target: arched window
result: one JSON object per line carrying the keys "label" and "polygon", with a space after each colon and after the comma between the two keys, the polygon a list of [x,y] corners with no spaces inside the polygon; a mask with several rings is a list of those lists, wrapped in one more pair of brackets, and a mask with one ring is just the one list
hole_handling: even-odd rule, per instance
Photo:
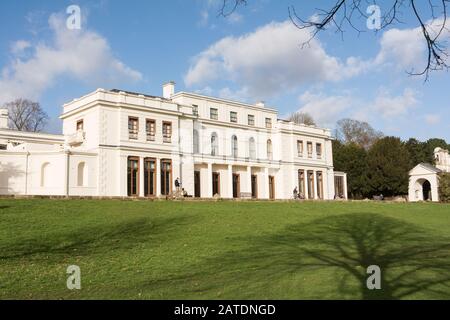
{"label": "arched window", "polygon": [[88,184],[88,179],[87,172],[88,174],[87,166],[85,162],[81,162],[78,164],[77,175],[77,186],[81,187],[83,186],[87,186]]}
{"label": "arched window", "polygon": [[252,159],[256,159],[256,151],[255,140],[252,136],[249,140],[249,158]]}
{"label": "arched window", "polygon": [[215,156],[219,154],[218,142],[218,138],[217,133],[213,132],[211,136],[211,155]]}
{"label": "arched window", "polygon": [[193,134],[193,152],[194,154],[198,154],[200,152],[199,149],[199,135],[198,131],[194,129]]}
{"label": "arched window", "polygon": [[50,163],[47,162],[43,164],[41,168],[41,187],[43,187],[48,186],[49,182],[50,169]]}
{"label": "arched window", "polygon": [[267,141],[267,157],[270,161],[271,160],[273,159],[273,155],[272,142],[269,138]]}
{"label": "arched window", "polygon": [[238,140],[236,135],[233,135],[231,139],[231,151],[232,157],[238,157]]}

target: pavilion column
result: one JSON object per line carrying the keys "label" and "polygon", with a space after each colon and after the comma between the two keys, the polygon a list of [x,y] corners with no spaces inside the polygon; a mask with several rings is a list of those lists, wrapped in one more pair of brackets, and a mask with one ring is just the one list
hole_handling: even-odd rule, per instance
{"label": "pavilion column", "polygon": [[348,199],[347,181],[347,176],[345,173],[343,177],[343,181],[344,197],[346,199]]}
{"label": "pavilion column", "polygon": [[232,165],[228,165],[227,176],[228,183],[227,186],[227,195],[229,198],[233,198],[233,174]]}
{"label": "pavilion column", "polygon": [[144,161],[144,157],[139,157],[139,197],[144,197]]}
{"label": "pavilion column", "polygon": [[213,193],[212,176],[212,163],[208,163],[207,166],[207,175],[206,179],[207,191],[206,197],[208,198],[212,198],[213,197]]}
{"label": "pavilion column", "polygon": [[317,181],[317,172],[315,169],[313,172],[313,185],[314,195],[314,199],[317,200],[318,198]]}
{"label": "pavilion column", "polygon": [[304,171],[303,179],[303,183],[304,191],[303,191],[305,199],[308,199],[308,172],[306,168]]}

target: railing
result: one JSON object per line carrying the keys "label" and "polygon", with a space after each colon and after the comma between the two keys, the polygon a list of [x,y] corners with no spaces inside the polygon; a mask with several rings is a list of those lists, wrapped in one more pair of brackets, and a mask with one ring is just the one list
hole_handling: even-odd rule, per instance
{"label": "railing", "polygon": [[78,131],[74,134],[68,136],[67,139],[67,143],[72,146],[74,145],[78,145],[83,143],[85,139],[85,132],[82,130],[76,130]]}
{"label": "railing", "polygon": [[129,139],[136,140],[137,140],[138,136],[138,131],[136,130],[129,130]]}

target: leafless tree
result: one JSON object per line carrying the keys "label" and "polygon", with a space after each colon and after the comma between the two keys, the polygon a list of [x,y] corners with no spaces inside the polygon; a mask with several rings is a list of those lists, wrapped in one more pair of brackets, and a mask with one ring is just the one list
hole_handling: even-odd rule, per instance
{"label": "leafless tree", "polygon": [[[422,32],[427,49],[427,61],[424,67],[418,71],[412,69],[407,72],[411,75],[423,75],[427,81],[430,71],[443,70],[449,70],[447,46],[442,38],[444,31],[448,31],[447,20],[448,5],[450,4],[450,0],[389,0],[381,13],[380,30],[397,23],[401,23],[400,19],[402,16],[406,19],[409,15],[415,19]],[[294,25],[299,29],[306,29],[311,31],[311,38],[302,45],[307,45],[319,32],[329,28],[333,28],[343,36],[346,29],[349,27],[359,33],[364,31],[356,25],[357,19],[361,18],[368,19],[369,17],[366,10],[369,5],[375,5],[382,1],[372,0],[334,0],[332,5],[325,9],[317,9],[318,13],[312,17],[308,18],[302,18],[297,12],[294,6],[289,6],[288,11],[289,17]],[[246,0],[223,0],[223,6],[220,12],[224,16],[229,15],[240,6],[248,4]],[[429,8],[428,13],[423,3]],[[419,9],[419,2],[422,6]]]}
{"label": "leafless tree", "polygon": [[9,127],[16,130],[23,131],[36,132],[40,132],[43,128],[47,122],[48,116],[45,112],[41,107],[39,103],[24,99],[19,98],[11,102],[5,104],[4,107],[8,109]]}
{"label": "leafless tree", "polygon": [[237,8],[238,7],[242,5],[247,5],[247,0],[223,0],[222,6],[221,7],[219,11],[219,15],[226,17],[232,14]]}
{"label": "leafless tree", "polygon": [[294,112],[289,116],[287,120],[290,121],[294,122],[298,124],[313,125],[315,125],[315,122],[312,116],[307,113],[303,112]]}
{"label": "leafless tree", "polygon": [[344,143],[355,143],[360,146],[366,149],[366,150],[370,148],[372,144],[382,137],[383,137],[383,133],[376,130],[372,127],[366,122],[351,119],[345,118],[347,119],[342,119],[337,122],[336,131],[336,138]]}

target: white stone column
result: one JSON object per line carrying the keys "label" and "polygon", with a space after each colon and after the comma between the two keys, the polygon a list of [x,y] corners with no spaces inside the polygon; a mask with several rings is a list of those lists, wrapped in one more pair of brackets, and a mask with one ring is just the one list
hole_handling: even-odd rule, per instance
{"label": "white stone column", "polygon": [[265,167],[264,169],[263,178],[264,181],[263,182],[264,193],[263,197],[266,199],[269,199],[269,168]]}
{"label": "white stone column", "polygon": [[247,192],[250,193],[251,193],[252,189],[251,188],[251,166],[247,166],[246,179],[247,187]]}
{"label": "white stone column", "polygon": [[144,197],[144,157],[139,157],[139,193],[139,197]]}
{"label": "white stone column", "polygon": [[227,186],[227,197],[229,198],[233,198],[233,174],[232,165],[228,165],[227,176],[228,183]]}
{"label": "white stone column", "polygon": [[207,175],[206,179],[207,183],[207,190],[206,197],[210,198],[213,197],[213,193],[212,178],[212,165],[213,164],[209,163],[207,165]]}
{"label": "white stone column", "polygon": [[344,191],[344,195],[345,199],[348,199],[347,181],[347,176],[345,173],[343,177],[343,181],[344,187],[343,185]]}
{"label": "white stone column", "polygon": [[156,194],[159,198],[162,194],[161,193],[161,165],[160,158],[157,158],[156,161]]}
{"label": "white stone column", "polygon": [[315,169],[313,172],[313,182],[314,198],[316,200],[318,199],[317,184],[317,172]]}

